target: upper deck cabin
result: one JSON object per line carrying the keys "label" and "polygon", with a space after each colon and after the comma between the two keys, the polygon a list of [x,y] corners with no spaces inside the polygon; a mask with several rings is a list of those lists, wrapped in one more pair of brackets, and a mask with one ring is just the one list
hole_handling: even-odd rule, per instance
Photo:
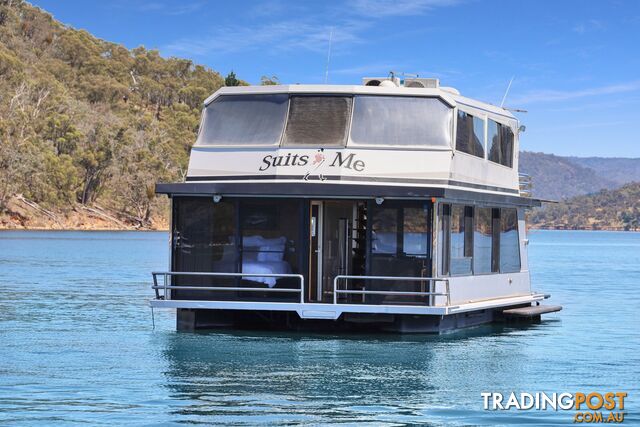
{"label": "upper deck cabin", "polygon": [[[164,193],[233,192],[251,190],[238,184],[251,182],[256,194],[274,193],[289,194],[398,197],[416,195],[430,196],[479,192],[504,196],[519,196],[518,151],[518,121],[508,110],[461,96],[455,89],[440,87],[436,79],[413,79],[400,86],[386,80],[381,86],[361,85],[296,85],[223,87],[206,100],[197,141],[192,149],[186,181],[190,183],[217,183],[206,186],[160,184],[157,191]],[[291,185],[297,183],[343,184],[336,186]],[[518,203],[536,204],[530,199]],[[407,87],[421,84],[429,87]]]}

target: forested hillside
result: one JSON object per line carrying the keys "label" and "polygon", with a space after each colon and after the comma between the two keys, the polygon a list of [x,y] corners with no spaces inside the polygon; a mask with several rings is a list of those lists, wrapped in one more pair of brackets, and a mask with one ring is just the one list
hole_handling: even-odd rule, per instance
{"label": "forested hillside", "polygon": [[536,228],[569,229],[596,229],[640,231],[640,183],[636,182],[624,186],[615,190],[603,190],[594,194],[578,196],[560,204],[547,204],[544,209],[535,210],[531,215],[531,225]]}
{"label": "forested hillside", "polygon": [[570,162],[592,170],[599,175],[605,177],[609,180],[621,185],[631,182],[640,182],[640,158],[613,158],[591,157],[566,157]]}
{"label": "forested hillside", "polygon": [[591,168],[580,165],[571,158],[558,156],[551,154],[522,151],[519,157],[519,171],[533,176],[533,196],[554,200],[558,200],[595,192],[604,189],[612,189],[621,185],[596,172]]}
{"label": "forested hillside", "polygon": [[166,201],[154,197],[154,182],[180,179],[185,172],[190,145],[194,142],[203,100],[225,83],[217,72],[183,59],[163,59],[158,52],[141,47],[129,50],[120,45],[97,39],[86,32],[66,27],[41,10],[19,0],[0,0],[0,166],[0,213],[6,226],[27,221],[29,213],[42,212],[54,219],[73,212],[85,212],[104,219],[111,217],[126,225],[150,227],[153,220],[165,218]]}

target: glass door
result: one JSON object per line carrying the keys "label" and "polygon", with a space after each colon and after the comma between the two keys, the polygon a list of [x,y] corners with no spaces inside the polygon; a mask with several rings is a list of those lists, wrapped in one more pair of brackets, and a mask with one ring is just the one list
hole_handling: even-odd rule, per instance
{"label": "glass door", "polygon": [[354,214],[356,206],[353,202],[337,201],[312,201],[310,205],[310,235],[309,284],[306,297],[309,302],[333,302],[333,283],[336,275],[346,275],[352,273],[354,246],[353,240]]}
{"label": "glass door", "polygon": [[325,201],[323,211],[322,276],[322,302],[331,302],[333,299],[333,292],[334,280],[337,275],[349,275],[352,271],[353,245],[352,236],[354,209],[354,203],[341,201]]}

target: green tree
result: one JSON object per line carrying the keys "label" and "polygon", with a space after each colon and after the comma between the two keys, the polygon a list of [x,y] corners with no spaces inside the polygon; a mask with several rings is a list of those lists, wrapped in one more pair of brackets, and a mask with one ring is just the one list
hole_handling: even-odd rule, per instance
{"label": "green tree", "polygon": [[230,71],[228,75],[225,78],[224,86],[238,86],[242,83],[236,78],[236,74],[232,71]]}

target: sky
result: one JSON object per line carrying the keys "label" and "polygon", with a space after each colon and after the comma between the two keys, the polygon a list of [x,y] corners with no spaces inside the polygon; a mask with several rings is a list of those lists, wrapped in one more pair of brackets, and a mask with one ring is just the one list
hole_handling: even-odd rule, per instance
{"label": "sky", "polygon": [[209,67],[225,75],[232,69],[238,77],[251,83],[259,83],[261,76],[277,76],[282,83],[324,83],[328,73],[328,82],[334,84],[359,84],[364,76],[386,76],[391,72],[439,78],[442,86],[453,86],[466,96],[499,105],[512,78],[513,82],[504,104],[507,108],[528,110],[517,115],[526,130],[521,137],[521,149],[576,156],[640,157],[640,133],[635,127],[640,122],[640,1],[512,0],[345,0],[341,1],[269,0],[262,1],[148,0],[32,0],[33,4],[42,8],[67,25],[88,31],[100,38],[133,48],[141,45],[159,50],[163,57],[178,56]]}

